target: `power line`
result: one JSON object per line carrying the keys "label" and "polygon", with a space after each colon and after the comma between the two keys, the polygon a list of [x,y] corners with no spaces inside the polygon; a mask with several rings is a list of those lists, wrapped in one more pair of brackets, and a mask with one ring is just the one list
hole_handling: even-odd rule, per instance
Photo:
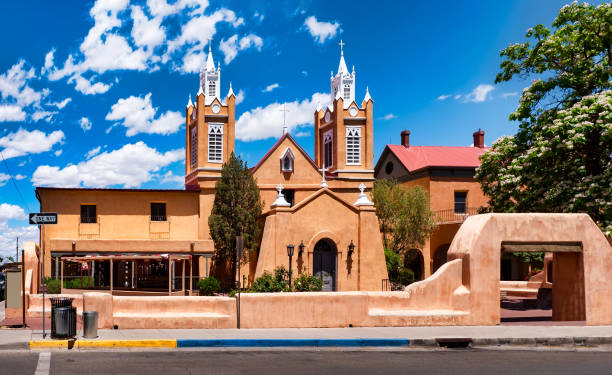
{"label": "power line", "polygon": [[3,155],[2,151],[0,151],[0,156],[1,156],[4,163],[5,167],[14,186],[23,204],[28,210],[28,212],[32,212],[29,206],[25,201],[21,192],[11,171],[6,160]]}

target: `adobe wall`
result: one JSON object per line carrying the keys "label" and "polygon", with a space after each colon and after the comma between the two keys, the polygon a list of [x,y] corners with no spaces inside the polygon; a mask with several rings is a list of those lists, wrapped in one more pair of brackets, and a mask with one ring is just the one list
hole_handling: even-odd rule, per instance
{"label": "adobe wall", "polygon": [[580,242],[582,246],[582,266],[584,281],[585,318],[588,325],[597,325],[612,324],[612,316],[609,312],[612,307],[612,279],[609,275],[609,271],[612,267],[612,248],[603,234],[587,214],[549,214],[533,213],[529,214],[490,214],[470,216],[460,228],[449,249],[448,259],[461,259],[463,263],[463,284],[470,292],[470,324],[490,325],[500,323],[499,294],[501,246],[503,241],[548,242]]}

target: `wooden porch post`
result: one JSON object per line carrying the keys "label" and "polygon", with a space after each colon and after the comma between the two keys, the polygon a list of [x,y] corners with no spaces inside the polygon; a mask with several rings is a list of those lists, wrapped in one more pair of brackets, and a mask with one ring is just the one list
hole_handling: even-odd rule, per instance
{"label": "wooden porch post", "polygon": [[183,296],[184,294],[185,289],[186,291],[185,284],[185,259],[184,259],[181,261],[182,265],[182,286]]}
{"label": "wooden porch post", "polygon": [[62,258],[60,256],[61,268],[61,274],[60,294],[63,294],[63,286],[64,262]]}
{"label": "wooden porch post", "polygon": [[189,293],[190,297],[192,295],[192,291],[193,277],[192,256],[189,260],[190,264],[190,268],[189,289]]}
{"label": "wooden porch post", "polygon": [[172,291],[171,282],[172,282],[171,277],[172,260],[171,256],[168,256],[168,280],[169,296],[170,296]]}
{"label": "wooden porch post", "polygon": [[114,277],[113,268],[113,260],[111,257],[110,262],[110,292],[112,296],[113,290],[113,281]]}

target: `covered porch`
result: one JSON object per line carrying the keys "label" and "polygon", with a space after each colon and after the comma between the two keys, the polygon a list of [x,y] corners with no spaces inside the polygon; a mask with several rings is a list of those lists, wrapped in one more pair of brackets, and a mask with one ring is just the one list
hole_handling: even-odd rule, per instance
{"label": "covered porch", "polygon": [[114,295],[156,295],[181,296],[197,294],[197,290],[194,285],[199,277],[194,278],[194,266],[191,254],[119,254],[117,255],[92,255],[60,257],[60,283],[61,293],[79,294],[93,290],[100,291],[107,291]]}

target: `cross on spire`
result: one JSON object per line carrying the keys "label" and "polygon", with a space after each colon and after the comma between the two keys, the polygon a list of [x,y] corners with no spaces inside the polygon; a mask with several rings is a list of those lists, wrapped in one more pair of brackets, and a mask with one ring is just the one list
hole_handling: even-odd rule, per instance
{"label": "cross on spire", "polygon": [[283,112],[283,135],[287,133],[286,118],[286,113],[290,111],[286,109],[286,103],[284,103],[282,109],[279,110],[282,112]]}
{"label": "cross on spire", "polygon": [[345,44],[344,42],[343,44],[342,38],[339,44],[339,45],[341,48],[341,54],[343,57],[343,47]]}
{"label": "cross on spire", "polygon": [[211,53],[211,49],[212,39],[213,41],[212,37],[208,37],[210,38],[206,38],[208,39],[209,49],[209,53]]}

